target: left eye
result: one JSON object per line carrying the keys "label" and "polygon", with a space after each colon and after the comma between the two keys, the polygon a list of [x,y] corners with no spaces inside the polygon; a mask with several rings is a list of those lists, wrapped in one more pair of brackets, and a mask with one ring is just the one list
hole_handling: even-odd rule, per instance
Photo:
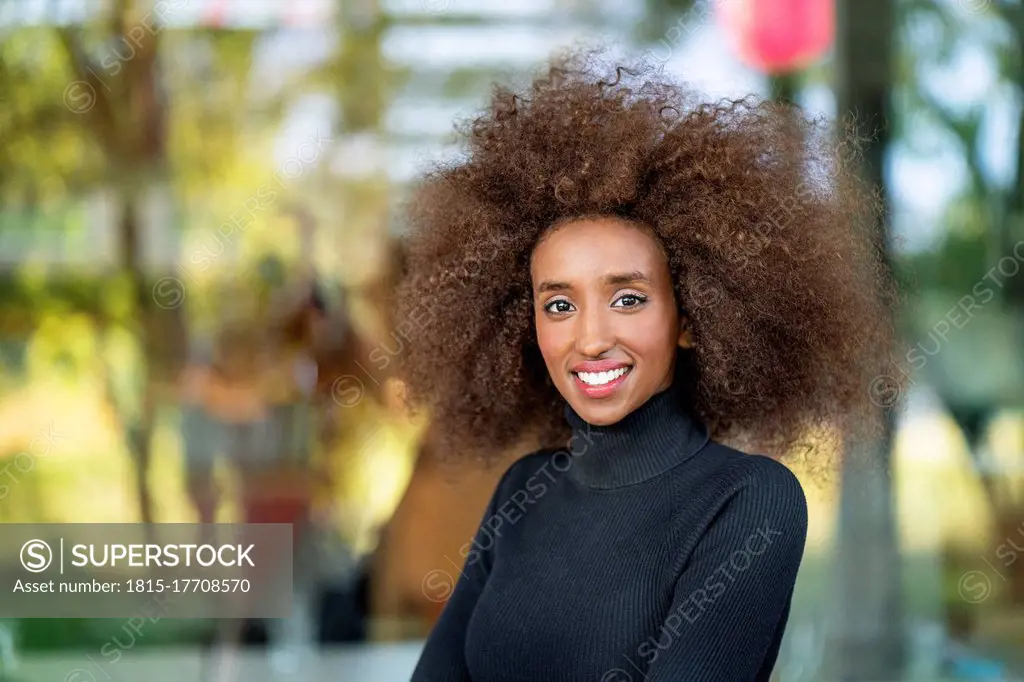
{"label": "left eye", "polygon": [[622,303],[624,304],[618,307],[636,307],[647,301],[646,297],[633,294],[626,294],[617,299],[613,306]]}

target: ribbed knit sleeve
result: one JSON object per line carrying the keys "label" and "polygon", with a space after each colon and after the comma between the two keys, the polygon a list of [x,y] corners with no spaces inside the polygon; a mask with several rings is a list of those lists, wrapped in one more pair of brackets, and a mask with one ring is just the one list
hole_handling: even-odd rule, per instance
{"label": "ribbed knit sleeve", "polygon": [[697,543],[676,581],[673,602],[656,642],[645,642],[639,652],[650,666],[644,682],[735,682],[766,678],[778,653],[779,640],[787,622],[793,590],[807,535],[807,503],[799,481],[785,466],[763,457],[752,457],[747,463],[757,463],[727,500]]}
{"label": "ribbed knit sleeve", "polygon": [[501,477],[483,515],[472,542],[469,546],[461,572],[453,590],[427,640],[410,682],[471,682],[465,658],[465,642],[468,625],[479,597],[488,578],[493,561],[493,547],[495,540],[492,528],[500,520],[496,515],[496,509],[505,501],[504,484],[517,464],[513,464]]}

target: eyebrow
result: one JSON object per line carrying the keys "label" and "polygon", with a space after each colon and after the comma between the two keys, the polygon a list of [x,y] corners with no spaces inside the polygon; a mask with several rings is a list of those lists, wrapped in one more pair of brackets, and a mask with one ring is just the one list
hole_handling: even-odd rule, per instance
{"label": "eyebrow", "polygon": [[[602,280],[603,284],[608,285],[619,285],[641,283],[651,284],[650,280],[643,272],[637,271],[632,271],[628,272],[607,274]],[[573,287],[569,283],[557,281],[545,280],[540,283],[537,288],[537,294],[553,291],[571,290]]]}

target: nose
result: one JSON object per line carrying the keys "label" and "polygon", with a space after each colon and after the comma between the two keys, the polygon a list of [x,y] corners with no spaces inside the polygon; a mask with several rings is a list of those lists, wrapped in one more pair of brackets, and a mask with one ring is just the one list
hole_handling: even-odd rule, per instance
{"label": "nose", "polygon": [[576,328],[576,350],[579,355],[587,357],[598,357],[614,346],[614,334],[607,314],[599,307],[593,307],[589,310],[585,310],[576,316],[577,323]]}

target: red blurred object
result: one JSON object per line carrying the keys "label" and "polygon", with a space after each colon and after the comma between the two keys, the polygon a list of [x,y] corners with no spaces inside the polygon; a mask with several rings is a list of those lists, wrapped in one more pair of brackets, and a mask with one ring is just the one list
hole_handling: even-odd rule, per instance
{"label": "red blurred object", "polygon": [[211,0],[203,6],[203,23],[208,26],[221,27],[225,24],[229,10],[230,0]]}
{"label": "red blurred object", "polygon": [[835,34],[835,0],[712,0],[716,17],[726,34],[732,47],[744,63],[765,73],[778,74],[803,68],[823,56],[832,45]]}

